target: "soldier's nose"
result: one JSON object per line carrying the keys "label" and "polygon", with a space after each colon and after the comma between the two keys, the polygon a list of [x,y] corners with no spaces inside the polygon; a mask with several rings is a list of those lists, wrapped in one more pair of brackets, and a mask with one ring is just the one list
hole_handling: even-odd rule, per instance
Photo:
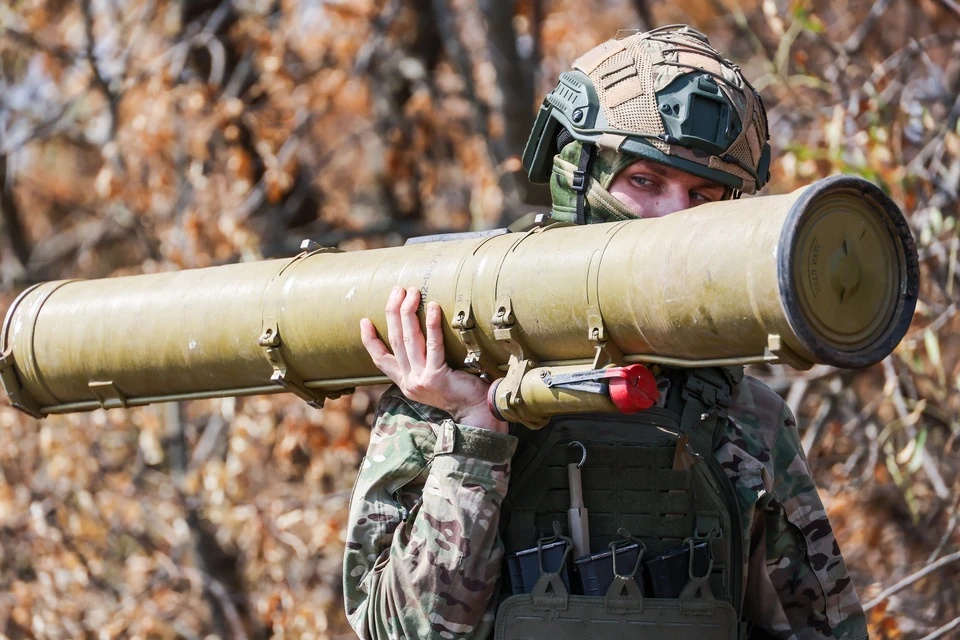
{"label": "soldier's nose", "polygon": [[663,196],[659,198],[656,204],[656,208],[653,213],[655,217],[661,217],[689,208],[691,204],[689,193],[686,189],[671,189],[664,192]]}

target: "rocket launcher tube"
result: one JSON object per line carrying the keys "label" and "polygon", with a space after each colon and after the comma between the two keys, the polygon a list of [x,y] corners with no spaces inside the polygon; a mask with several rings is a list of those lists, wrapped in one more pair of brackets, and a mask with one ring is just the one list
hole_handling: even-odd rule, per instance
{"label": "rocket launcher tube", "polygon": [[558,224],[526,232],[355,252],[314,251],[289,259],[100,280],[47,282],[23,294],[8,311],[0,337],[0,378],[13,404],[36,415],[138,405],[168,400],[253,394],[289,390],[314,401],[339,389],[385,382],[359,341],[359,318],[369,317],[385,336],[384,304],[393,285],[419,286],[426,300],[436,300],[443,310],[445,347],[450,366],[471,366],[500,378],[511,358],[543,366],[592,362],[599,346],[627,361],[699,365],[706,361],[782,361],[801,368],[819,362],[841,367],[867,367],[889,354],[905,333],[916,303],[919,273],[915,246],[903,216],[889,198],[866,180],[839,175],[790,194],[711,203],[663,218],[577,227]]}

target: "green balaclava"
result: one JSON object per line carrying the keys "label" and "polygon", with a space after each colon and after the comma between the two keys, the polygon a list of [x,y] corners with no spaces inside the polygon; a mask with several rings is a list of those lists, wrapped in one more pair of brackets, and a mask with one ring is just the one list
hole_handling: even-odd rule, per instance
{"label": "green balaclava", "polygon": [[[638,218],[639,216],[612,195],[608,190],[616,175],[622,170],[637,160],[636,156],[602,148],[589,165],[589,178],[586,182],[585,203],[586,224],[609,222]],[[567,143],[560,152],[554,156],[553,167],[550,183],[552,203],[552,218],[562,221],[574,221],[577,209],[577,194],[573,187],[574,173],[578,168],[578,160],[582,152],[583,146],[578,140]]]}

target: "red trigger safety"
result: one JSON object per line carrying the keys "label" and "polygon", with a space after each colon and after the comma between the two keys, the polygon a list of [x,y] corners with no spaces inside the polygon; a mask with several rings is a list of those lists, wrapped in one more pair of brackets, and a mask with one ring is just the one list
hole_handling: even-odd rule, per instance
{"label": "red trigger safety", "polygon": [[659,398],[659,390],[654,376],[643,364],[633,364],[623,367],[615,367],[603,370],[605,378],[609,386],[609,395],[614,404],[621,413],[630,414],[647,409],[655,405]]}
{"label": "red trigger safety", "polygon": [[628,366],[586,370],[564,374],[545,373],[542,377],[544,383],[548,388],[555,387],[606,395],[610,397],[618,411],[629,414],[651,408],[659,400],[659,392],[654,375],[643,364],[633,364]]}

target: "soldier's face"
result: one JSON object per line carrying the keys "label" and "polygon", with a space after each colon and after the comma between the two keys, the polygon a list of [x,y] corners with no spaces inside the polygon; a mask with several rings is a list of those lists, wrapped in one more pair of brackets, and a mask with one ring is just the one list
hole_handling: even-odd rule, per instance
{"label": "soldier's face", "polygon": [[608,190],[615,197],[639,216],[645,218],[660,217],[708,202],[722,199],[725,189],[724,185],[651,161],[640,159],[621,171],[614,179]]}

